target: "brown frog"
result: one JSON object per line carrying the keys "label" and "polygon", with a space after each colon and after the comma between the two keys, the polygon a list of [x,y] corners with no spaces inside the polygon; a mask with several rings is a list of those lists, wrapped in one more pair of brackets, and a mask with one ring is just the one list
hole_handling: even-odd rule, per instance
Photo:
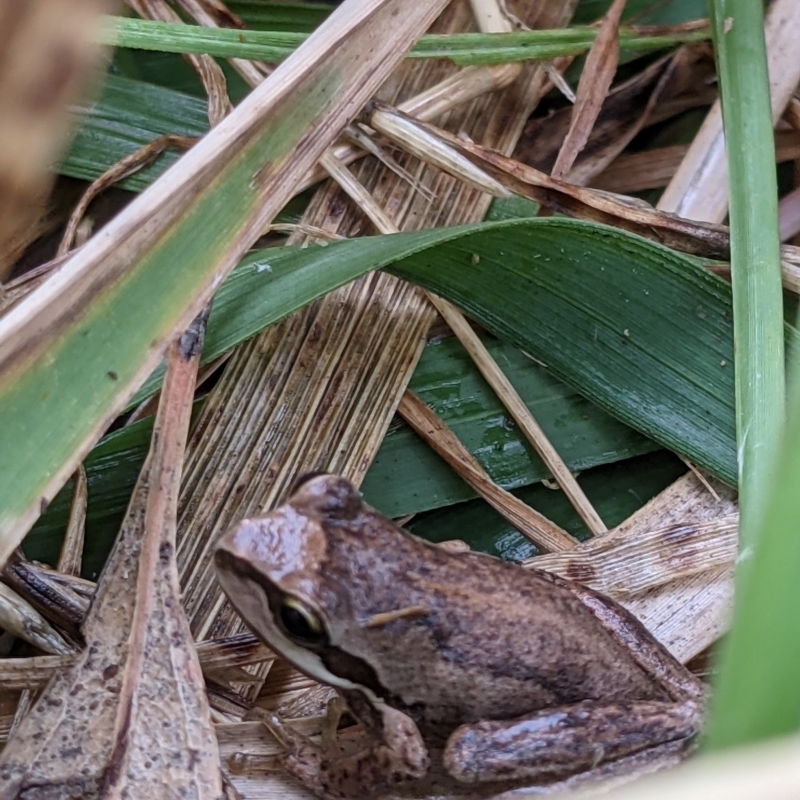
{"label": "brown frog", "polygon": [[288,503],[263,517],[244,520],[223,537],[214,556],[219,579],[228,597],[257,636],[303,673],[336,689],[369,737],[358,752],[343,753],[330,741],[321,749],[273,716],[269,726],[287,749],[286,768],[322,798],[371,797],[427,775],[434,752],[435,770],[456,785],[491,787],[556,784],[575,777],[608,774],[685,751],[701,722],[703,686],[653,638],[633,616],[610,599],[578,584],[473,552],[451,552],[409,534],[365,504],[357,490],[341,476],[314,474],[300,480]]}

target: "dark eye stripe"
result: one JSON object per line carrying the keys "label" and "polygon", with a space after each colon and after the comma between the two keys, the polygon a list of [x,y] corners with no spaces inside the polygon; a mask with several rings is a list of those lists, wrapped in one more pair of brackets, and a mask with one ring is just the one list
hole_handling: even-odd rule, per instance
{"label": "dark eye stripe", "polygon": [[[287,633],[280,614],[287,596],[269,581],[248,562],[239,558],[224,550],[218,550],[215,555],[218,564],[259,586],[264,591],[276,627],[291,641],[309,651],[317,653],[326,669],[333,675],[369,689],[378,697],[388,700],[389,694],[379,681],[376,672],[369,663],[331,644],[323,621],[315,618],[320,627],[321,640],[311,645],[307,640],[296,638]],[[307,672],[303,665],[292,661],[290,656],[284,655],[300,671]],[[278,644],[266,641],[266,645],[278,648]],[[312,678],[319,679],[319,676],[311,674]]]}

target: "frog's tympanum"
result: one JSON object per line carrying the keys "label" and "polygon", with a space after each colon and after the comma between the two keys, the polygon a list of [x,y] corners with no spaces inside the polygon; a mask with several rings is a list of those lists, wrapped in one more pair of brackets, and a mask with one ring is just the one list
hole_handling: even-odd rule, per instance
{"label": "frog's tympanum", "polygon": [[336,689],[366,733],[357,752],[342,752],[333,740],[317,747],[274,716],[270,727],[287,749],[286,767],[320,798],[373,797],[435,773],[466,790],[554,784],[576,777],[642,765],[687,748],[701,721],[703,686],[653,638],[633,616],[610,599],[578,584],[472,552],[451,552],[410,535],[366,505],[352,485],[338,476],[315,474],[300,480],[288,503],[264,517],[244,520],[224,536],[214,557],[224,591],[252,630],[271,648],[305,674]]}

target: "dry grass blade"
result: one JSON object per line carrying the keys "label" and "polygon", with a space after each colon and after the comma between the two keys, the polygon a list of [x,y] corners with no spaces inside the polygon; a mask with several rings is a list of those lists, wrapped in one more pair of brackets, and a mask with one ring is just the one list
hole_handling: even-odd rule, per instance
{"label": "dry grass blade", "polygon": [[7,2],[0,4],[0,29],[3,33],[0,49],[0,61],[3,65],[0,87],[0,184],[4,188],[0,194],[0,280],[5,279],[16,239],[24,237],[26,228],[35,224],[52,180],[49,165],[55,161],[65,145],[70,122],[66,113],[68,104],[76,100],[101,57],[100,49],[90,44],[101,13],[110,11],[116,5],[109,0],[29,0],[23,3]]}
{"label": "dry grass blade", "polygon": [[74,647],[69,643],[45,620],[43,616],[15,591],[4,584],[0,582],[0,628],[16,637],[28,642],[46,653],[60,655],[74,652]]}
{"label": "dry grass blade", "polygon": [[88,485],[86,472],[82,464],[73,476],[74,483],[69,518],[57,565],[57,571],[67,575],[78,575],[80,571],[84,543],[86,514],[88,506]]}
{"label": "dry grass blade", "polygon": [[[24,719],[0,756],[0,797],[26,797],[88,797],[138,796],[218,798],[222,790],[218,755],[200,669],[182,607],[174,558],[177,497],[205,319],[200,317],[171,349],[153,437],[153,448],[143,468],[123,528],[84,628],[87,647],[71,670],[59,673],[32,711]],[[135,586],[135,603],[130,599],[131,586]]]}
{"label": "dry grass blade", "polygon": [[[425,294],[459,340],[488,383],[492,387],[524,434],[548,467],[592,534],[597,535],[606,531],[606,527],[574,478],[518,394],[460,311],[454,306],[436,295]],[[466,161],[466,175],[463,170],[465,159],[458,157],[438,140],[433,140],[434,148],[433,158],[424,135],[417,139],[417,129],[409,119],[378,111],[371,114],[371,122],[374,126],[379,117],[379,132],[401,130],[408,150],[428,163],[438,164],[440,160],[451,173],[462,176],[466,184],[491,192],[491,184],[486,176]],[[360,207],[382,234],[397,233],[398,229],[365,189],[329,150],[323,157],[321,163],[342,188]],[[444,459],[461,474],[463,464],[468,464],[467,474],[462,476],[469,484],[474,477],[473,460],[463,461],[464,449],[460,447]],[[442,436],[439,446],[444,447],[451,436]]]}
{"label": "dry grass blade", "polygon": [[398,407],[398,412],[409,425],[446,461],[463,477],[468,484],[519,531],[543,551],[568,550],[576,545],[576,540],[539,513],[528,507],[511,494],[496,486],[471,455],[434,413],[408,390],[403,396]]}
{"label": "dry grass blade", "polygon": [[[147,166],[157,159],[159,155],[169,148],[185,150],[196,144],[197,140],[190,137],[171,135],[164,135],[158,137],[117,162],[89,185],[74,208],[66,225],[56,255],[56,259],[66,255],[72,247],[80,222],[93,199],[110,186]],[[55,267],[58,262],[51,262]]]}
{"label": "dry grass blade", "polygon": [[[225,76],[220,67],[212,57],[205,55],[184,54],[184,58],[194,70],[201,82],[208,98],[208,114],[209,122],[212,127],[221,121],[232,109],[232,105],[228,96]],[[181,18],[162,0],[124,0],[142,18],[172,23],[183,24]]]}
{"label": "dry grass blade", "polygon": [[[660,242],[675,249],[712,258],[726,258],[729,248],[728,230],[721,226],[697,222],[658,212],[644,202],[579,187],[554,179],[539,171],[477,144],[467,142],[436,128],[435,133],[453,147],[469,156],[483,169],[516,194],[533,200],[554,211],[572,216],[616,226]],[[433,126],[425,125],[433,132]]]}
{"label": "dry grass blade", "polygon": [[[518,63],[491,67],[468,67],[442,80],[432,87],[398,106],[398,110],[419,120],[432,120],[487,93],[502,90],[520,76],[522,66]],[[350,164],[365,153],[352,145],[339,144],[332,149],[333,156],[344,164]],[[327,171],[320,165],[311,171],[299,188],[305,189],[318,183],[326,177]]]}
{"label": "dry grass blade", "polygon": [[[700,48],[683,48],[677,53],[656,61],[628,80],[621,83],[608,93],[594,123],[588,140],[566,177],[569,183],[583,186],[612,164],[644,126],[662,117],[670,118],[688,109],[713,102],[716,95],[708,99],[712,90],[702,84],[690,83],[690,76],[710,72],[711,61]],[[571,123],[571,108],[563,108],[546,117],[531,119],[526,127],[526,134],[513,154],[515,159],[545,172],[551,172]]]}
{"label": "dry grass blade", "polygon": [[392,113],[378,103],[371,105],[367,111],[370,127],[382,134],[408,152],[425,162],[456,176],[466,184],[497,197],[507,198],[511,195],[504,187],[451,148],[442,145],[442,141],[427,134],[426,130],[417,125],[410,119],[396,110]]}
{"label": "dry grass blade", "polygon": [[[342,289],[251,340],[232,357],[221,380],[207,400],[189,448],[186,483],[182,492],[181,553],[186,601],[198,638],[238,630],[239,622],[226,610],[210,565],[210,548],[220,534],[238,519],[273,506],[302,471],[324,469],[342,474],[359,484],[377,449],[418,357],[434,313],[419,291],[386,275],[373,275]],[[436,198],[434,204],[383,165],[368,160],[357,166],[356,177],[374,196],[394,223],[405,230],[480,220],[488,204],[488,197],[402,154],[397,160]],[[523,69],[525,79],[501,93],[482,97],[449,114],[448,125],[511,151],[542,83],[539,69]],[[352,237],[365,230],[364,216],[334,187],[325,187],[311,203],[302,223]],[[444,63],[419,62],[402,65],[378,98],[396,105],[417,105],[413,97],[433,85],[441,86],[457,70]],[[437,31],[462,30],[473,24],[465,2],[459,0],[451,4],[436,24]],[[542,14],[551,26],[564,24],[572,8],[526,4],[525,14]],[[438,88],[432,107],[442,101]]]}
{"label": "dry grass blade", "polygon": [[5,566],[3,572],[3,581],[23,597],[48,620],[70,636],[77,642],[81,641],[80,628],[89,606],[89,600],[84,592],[64,583],[59,573],[43,569],[25,560],[19,551],[15,551]]}
{"label": "dry grass blade", "polygon": [[613,0],[601,23],[597,36],[587,56],[578,86],[570,127],[552,171],[552,176],[557,179],[563,179],[569,173],[576,158],[586,145],[616,72],[619,56],[618,27],[627,0]]}
{"label": "dry grass blade", "polygon": [[[86,598],[57,583],[44,574],[40,574],[32,581],[33,566],[23,559],[18,550],[3,570],[5,580],[26,590],[35,591],[39,609],[62,629],[70,634],[74,641],[80,641],[80,625],[88,607]],[[88,484],[85,470],[81,464],[73,477],[74,484],[69,519],[57,566],[59,572],[69,575],[79,574],[83,550],[86,512],[88,503]],[[37,687],[27,685],[21,689],[10,730],[13,735],[32,706],[36,698]],[[77,648],[54,632],[59,647],[41,648],[46,652],[76,652]],[[22,638],[37,646],[27,635]],[[4,625],[6,631],[11,630]]]}
{"label": "dry grass blade", "polygon": [[[633,596],[624,596],[617,598],[643,622],[646,626],[679,660],[686,662],[716,641],[725,629],[733,591],[732,568],[728,566],[717,566],[648,590]],[[715,487],[720,499],[715,499],[692,473],[687,473],[615,529],[613,535],[618,542],[627,536],[636,537],[642,533],[675,525],[700,525],[729,517],[737,512],[732,490],[715,482]]]}
{"label": "dry grass blade", "polygon": [[[245,666],[274,661],[275,655],[248,633],[222,640],[210,640],[196,645],[200,666],[204,673],[222,673],[226,675],[231,671]],[[39,690],[58,673],[73,668],[80,656],[75,654],[67,655],[51,655],[20,658],[0,659],[0,684],[6,691]],[[239,672],[237,679],[243,674],[252,681],[252,676]]]}
{"label": "dry grass blade", "polygon": [[[660,198],[658,209],[690,219],[715,223],[721,223],[727,214],[728,198],[728,187],[721,107],[718,100],[709,112],[676,174]],[[800,80],[800,60],[796,56],[796,45],[800,24],[800,5],[794,0],[776,0],[769,7],[765,22],[765,32],[770,80],[770,95],[774,122],[778,119],[787,105]]]}
{"label": "dry grass blade", "polygon": [[469,354],[483,376],[499,397],[515,422],[551,472],[555,480],[572,504],[590,532],[596,536],[604,533],[607,528],[558,453],[548,439],[511,383],[494,360],[462,314],[453,306],[441,298],[429,294],[430,299]]}
{"label": "dry grass blade", "polygon": [[77,655],[50,656],[50,655],[33,657],[5,659],[0,660],[0,683],[4,689],[11,692],[29,689],[35,690],[41,688],[57,674],[72,667],[77,659]]}
{"label": "dry grass blade", "polygon": [[580,544],[567,553],[552,554],[527,561],[530,566],[555,572],[567,578],[580,581],[604,593],[617,598],[635,594],[696,573],[733,565],[737,549],[738,515],[731,515],[709,522],[678,523],[664,528],[638,531],[618,538],[612,534]]}

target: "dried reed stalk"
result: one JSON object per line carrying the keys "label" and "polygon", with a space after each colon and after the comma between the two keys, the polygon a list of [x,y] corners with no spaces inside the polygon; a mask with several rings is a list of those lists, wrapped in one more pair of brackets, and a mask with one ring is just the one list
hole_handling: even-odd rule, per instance
{"label": "dried reed stalk", "polygon": [[[359,483],[377,450],[418,358],[434,313],[418,290],[383,274],[371,275],[332,294],[240,347],[206,404],[189,446],[181,501],[179,554],[187,610],[198,638],[238,629],[239,624],[225,608],[210,567],[210,551],[219,535],[236,519],[266,510],[282,498],[297,475],[314,468],[336,471]],[[357,167],[356,174],[400,229],[407,230],[472,222],[483,217],[489,198],[407,155],[400,162],[435,198],[432,203],[371,157]],[[533,66],[507,90],[476,99],[444,116],[439,123],[510,153],[543,85],[541,69]],[[365,220],[335,186],[318,191],[302,222],[350,237],[366,231]],[[426,62],[405,64],[383,88],[380,99],[396,104],[431,87],[456,70],[445,63]],[[518,5],[530,25],[559,28],[571,17],[572,2]],[[466,30],[474,26],[467,4],[456,0],[435,25],[438,32]]]}

